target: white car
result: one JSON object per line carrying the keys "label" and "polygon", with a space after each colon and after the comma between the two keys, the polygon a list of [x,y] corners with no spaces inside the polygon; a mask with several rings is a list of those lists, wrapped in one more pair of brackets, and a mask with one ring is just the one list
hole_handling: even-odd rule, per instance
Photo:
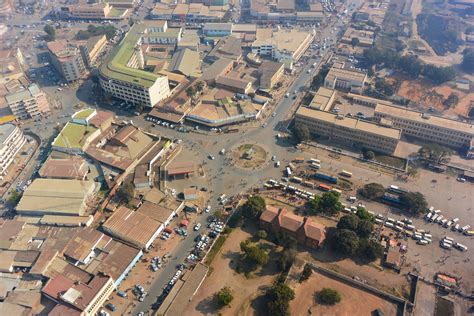
{"label": "white car", "polygon": [[209,154],[208,157],[210,160],[215,160],[215,157],[211,154]]}
{"label": "white car", "polygon": [[201,227],[201,225],[202,224],[198,223],[194,226],[193,230],[194,228],[194,231],[198,231]]}
{"label": "white car", "polygon": [[209,205],[205,208],[205,212],[208,213],[210,212],[211,208],[211,206]]}

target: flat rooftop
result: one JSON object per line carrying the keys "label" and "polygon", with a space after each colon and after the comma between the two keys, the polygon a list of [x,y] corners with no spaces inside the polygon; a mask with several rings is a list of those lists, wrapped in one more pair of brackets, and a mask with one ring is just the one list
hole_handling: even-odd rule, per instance
{"label": "flat rooftop", "polygon": [[474,138],[474,125],[469,123],[459,121],[447,118],[436,116],[429,114],[425,114],[421,112],[416,111],[394,106],[390,106],[382,104],[377,104],[375,109],[375,113],[379,113],[397,117],[418,122],[422,124],[429,124],[440,127],[446,129],[450,129],[461,132],[469,134]]}
{"label": "flat rooftop", "polygon": [[332,66],[326,77],[327,80],[331,80],[331,81],[337,78],[345,80],[349,80],[361,82],[364,82],[366,78],[366,73],[347,69]]}
{"label": "flat rooftop", "polygon": [[373,134],[395,139],[400,139],[401,134],[401,130],[399,129],[381,126],[376,124],[364,121],[349,117],[340,116],[334,113],[317,110],[304,107],[300,107],[296,113],[296,116],[310,118],[308,119],[321,121],[336,125],[337,126]]}
{"label": "flat rooftop", "polygon": [[68,122],[53,142],[53,146],[65,148],[78,149],[82,149],[88,137],[98,129],[92,126],[88,126],[71,122]]}
{"label": "flat rooftop", "polygon": [[310,107],[322,110],[328,110],[325,108],[329,105],[330,99],[334,97],[336,93],[335,90],[326,88],[324,87],[320,87],[310,103]]}

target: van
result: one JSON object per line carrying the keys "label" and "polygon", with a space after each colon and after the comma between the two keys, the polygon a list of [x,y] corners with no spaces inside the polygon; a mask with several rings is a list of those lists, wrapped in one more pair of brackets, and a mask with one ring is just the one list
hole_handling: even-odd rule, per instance
{"label": "van", "polygon": [[447,221],[444,225],[445,228],[446,226],[446,228],[451,226],[453,222],[450,220],[451,221]]}
{"label": "van", "polygon": [[396,224],[403,227],[405,225],[404,222],[398,220],[397,219]]}
{"label": "van", "polygon": [[421,239],[422,240],[418,240],[417,243],[417,244],[422,245],[427,245],[428,243],[428,241]]}
{"label": "van", "polygon": [[432,235],[430,234],[423,234],[424,238],[428,238],[431,239],[432,237]]}
{"label": "van", "polygon": [[394,222],[395,220],[389,217],[388,217],[386,221],[389,222]]}
{"label": "van", "polygon": [[351,197],[348,197],[348,201],[351,201],[349,202],[354,203],[357,199],[357,198],[353,196],[349,196]]}
{"label": "van", "polygon": [[421,234],[415,232],[413,236],[413,239],[416,240],[421,240],[423,238]]}
{"label": "van", "polygon": [[433,215],[433,212],[432,214],[431,212],[427,214],[425,218],[426,218],[427,221],[430,221]]}
{"label": "van", "polygon": [[433,211],[435,212],[433,213],[438,214],[442,211],[438,209],[438,210]]}
{"label": "van", "polygon": [[451,249],[452,245],[448,243],[442,242],[441,242],[440,246],[443,248],[447,249]]}
{"label": "van", "polygon": [[453,231],[457,231],[459,229],[460,225],[459,224],[455,224],[455,225],[451,227],[452,232]]}
{"label": "van", "polygon": [[407,225],[405,226],[406,228],[407,229],[411,231],[413,231],[415,228],[415,226],[411,225]]}
{"label": "van", "polygon": [[401,226],[396,225],[394,228],[395,230],[400,232],[403,231],[403,227]]}
{"label": "van", "polygon": [[387,227],[392,228],[394,227],[393,223],[387,222],[386,221],[384,225]]}

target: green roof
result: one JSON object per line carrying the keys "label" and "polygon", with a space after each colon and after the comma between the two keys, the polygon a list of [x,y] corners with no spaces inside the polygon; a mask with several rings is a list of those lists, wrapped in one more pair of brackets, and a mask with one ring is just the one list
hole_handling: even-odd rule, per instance
{"label": "green roof", "polygon": [[74,114],[73,117],[75,119],[85,119],[89,117],[95,110],[90,108],[89,109],[85,109]]}
{"label": "green roof", "polygon": [[[113,50],[102,64],[100,68],[100,72],[103,76],[108,78],[126,82],[140,86],[143,86],[148,88],[152,86],[161,75],[156,74],[139,69],[132,68],[127,66],[134,53],[135,48],[143,33],[146,29],[148,25],[153,26],[153,22],[138,23],[133,26],[119,45],[117,49]],[[153,33],[146,36],[157,37],[159,33]],[[175,34],[175,32],[171,30],[170,34]]]}
{"label": "green roof", "polygon": [[112,18],[116,18],[121,17],[125,14],[126,10],[127,9],[112,8],[109,13],[108,16],[108,17]]}
{"label": "green roof", "polygon": [[68,122],[54,141],[53,146],[66,148],[77,149],[81,149],[87,139],[91,134],[98,129],[91,126],[88,126],[70,122]]}

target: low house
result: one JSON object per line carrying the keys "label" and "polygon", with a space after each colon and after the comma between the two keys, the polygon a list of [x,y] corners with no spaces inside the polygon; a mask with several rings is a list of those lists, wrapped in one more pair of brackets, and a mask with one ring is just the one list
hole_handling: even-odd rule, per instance
{"label": "low house", "polygon": [[290,213],[285,208],[281,209],[271,206],[267,206],[265,211],[260,215],[260,226],[264,229],[275,233],[282,232],[295,239],[300,244],[312,248],[321,248],[325,240],[326,234],[325,227],[320,224],[314,222],[308,217],[303,217]]}

